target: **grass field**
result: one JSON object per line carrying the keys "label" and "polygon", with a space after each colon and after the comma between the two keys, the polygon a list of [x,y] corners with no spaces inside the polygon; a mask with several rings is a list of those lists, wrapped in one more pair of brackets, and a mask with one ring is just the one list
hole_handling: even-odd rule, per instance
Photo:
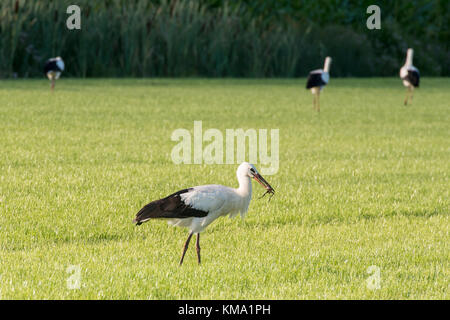
{"label": "grass field", "polygon": [[[405,91],[399,79],[332,79],[321,97],[321,115],[312,110],[312,95],[304,89],[304,80],[170,80],[73,80],[64,78],[57,82],[55,94],[50,94],[48,80],[3,80],[0,85],[0,293],[2,299],[381,299],[449,299],[450,262],[449,257],[450,79],[424,78],[411,106],[403,106]],[[277,174],[265,177],[277,191],[271,202],[256,199],[265,191],[254,183],[254,196],[246,220],[222,218],[210,226],[202,235],[202,265],[198,267],[192,243],[181,268],[177,265],[188,230],[168,226],[165,221],[153,221],[136,228],[131,222],[138,210],[148,202],[189,186],[214,183],[236,186],[235,165],[174,165],[169,157],[175,143],[169,139],[176,128],[192,130],[194,120],[203,120],[203,128],[280,129],[280,168]],[[80,289],[67,289],[75,274],[70,265],[80,266]],[[371,270],[379,270],[379,288],[368,286],[366,282],[376,276]]]}

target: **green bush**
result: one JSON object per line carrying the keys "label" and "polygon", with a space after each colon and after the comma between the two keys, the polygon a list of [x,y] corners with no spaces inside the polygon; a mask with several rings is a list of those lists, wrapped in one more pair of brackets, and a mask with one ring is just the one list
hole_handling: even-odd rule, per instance
{"label": "green bush", "polygon": [[382,9],[382,30],[368,30],[365,26],[367,6],[372,4],[365,0],[353,1],[245,1],[196,0],[176,1],[122,0],[76,1],[82,10],[82,30],[70,30],[66,29],[66,8],[73,2],[69,0],[54,1],[48,0],[25,1],[21,0],[0,0],[0,77],[41,77],[43,64],[49,57],[61,55],[67,64],[65,76],[90,77],[156,77],[160,76],[255,77],[293,77],[304,76],[312,69],[322,67],[324,56],[329,55],[334,58],[332,69],[333,76],[380,76],[396,74],[404,61],[406,47],[416,48],[415,63],[424,75],[449,76],[448,25],[448,13],[449,1],[379,1]]}

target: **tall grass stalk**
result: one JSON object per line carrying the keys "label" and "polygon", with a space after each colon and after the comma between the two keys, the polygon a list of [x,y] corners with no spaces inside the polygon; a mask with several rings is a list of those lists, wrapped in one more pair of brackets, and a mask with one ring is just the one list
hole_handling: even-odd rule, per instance
{"label": "tall grass stalk", "polygon": [[310,10],[311,19],[269,15],[262,16],[246,3],[224,1],[214,7],[204,0],[163,0],[159,1],[139,0],[130,1],[114,0],[94,1],[82,0],[76,1],[82,10],[82,30],[70,30],[66,28],[67,6],[73,3],[69,0],[52,1],[48,0],[27,1],[23,0],[0,1],[0,77],[41,77],[43,64],[49,57],[60,55],[66,62],[65,76],[90,77],[155,77],[159,76],[256,77],[294,77],[306,75],[309,70],[320,67],[326,54],[334,57],[332,76],[364,76],[395,75],[403,62],[405,49],[409,46],[416,48],[416,64],[425,75],[448,75],[449,56],[446,47],[425,39],[409,39],[403,36],[401,27],[394,21],[383,22],[383,29],[376,34],[354,26],[355,17],[351,15],[342,23],[322,26],[316,23],[312,17],[320,17],[322,11],[332,9],[307,6],[296,10]]}

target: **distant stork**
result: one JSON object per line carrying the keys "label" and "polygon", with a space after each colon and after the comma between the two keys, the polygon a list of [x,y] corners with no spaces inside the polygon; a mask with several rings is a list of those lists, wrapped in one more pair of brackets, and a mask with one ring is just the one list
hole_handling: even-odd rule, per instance
{"label": "distant stork", "polygon": [[320,92],[329,81],[329,73],[330,65],[332,60],[331,57],[326,57],[324,66],[324,70],[320,69],[314,70],[310,72],[307,81],[306,88],[311,90],[313,97],[313,108],[320,112],[320,101],[319,103]]}
{"label": "distant stork", "polygon": [[55,86],[55,82],[60,76],[65,67],[64,62],[61,57],[57,57],[55,58],[51,58],[46,61],[44,68],[44,72],[45,74],[51,82],[51,90],[53,91]]}
{"label": "distant stork", "polygon": [[420,74],[418,69],[413,66],[413,56],[414,52],[412,48],[408,48],[407,53],[406,62],[400,70],[400,77],[403,81],[403,85],[408,88],[407,89],[406,97],[403,105],[407,105],[409,99],[412,103],[413,94],[414,87],[419,87],[420,78]]}
{"label": "distant stork", "polygon": [[206,227],[219,217],[228,215],[234,218],[239,212],[243,218],[248,209],[251,200],[252,190],[251,177],[259,182],[266,190],[263,196],[268,192],[272,196],[275,192],[266,180],[261,176],[253,165],[244,161],[237,169],[237,177],[240,187],[236,189],[220,185],[208,185],[198,186],[182,190],[172,194],[162,199],[151,202],[142,208],[137,214],[133,222],[139,225],[151,219],[168,219],[169,224],[176,226],[185,227],[189,228],[189,235],[184,245],[182,256],[179,264],[181,266],[190,241],[193,234],[197,234],[196,248],[199,265],[201,261],[200,254],[199,235]]}

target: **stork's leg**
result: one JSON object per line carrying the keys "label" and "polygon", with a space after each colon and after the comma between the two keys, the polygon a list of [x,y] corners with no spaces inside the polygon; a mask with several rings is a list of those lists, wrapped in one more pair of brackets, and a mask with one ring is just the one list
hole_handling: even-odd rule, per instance
{"label": "stork's leg", "polygon": [[318,91],[317,94],[317,111],[320,112],[320,91]]}
{"label": "stork's leg", "polygon": [[51,81],[51,90],[53,93],[55,85],[55,81],[53,78]]}
{"label": "stork's leg", "polygon": [[314,102],[313,109],[317,111],[318,109],[318,88],[314,88],[313,93],[313,100]]}
{"label": "stork's leg", "polygon": [[198,259],[198,264],[202,263],[201,262],[200,252],[200,248],[199,241],[200,233],[197,233],[196,246],[197,255]]}
{"label": "stork's leg", "polygon": [[407,89],[406,96],[404,103],[405,107],[408,103],[409,95],[410,91],[410,87],[408,85]]}
{"label": "stork's leg", "polygon": [[181,259],[179,265],[181,266],[183,262],[184,257],[189,245],[189,243],[193,234],[192,232],[191,232],[188,237],[185,243]]}
{"label": "stork's leg", "polygon": [[414,88],[412,85],[410,88],[410,103],[412,103],[413,97]]}

